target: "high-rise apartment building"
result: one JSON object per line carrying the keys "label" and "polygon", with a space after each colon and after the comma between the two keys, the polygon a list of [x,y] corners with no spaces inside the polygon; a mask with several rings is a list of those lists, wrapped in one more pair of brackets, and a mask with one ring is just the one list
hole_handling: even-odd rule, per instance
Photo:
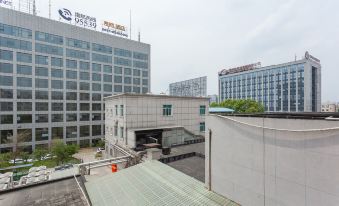
{"label": "high-rise apartment building", "polygon": [[219,71],[219,96],[221,102],[227,99],[253,99],[263,104],[265,108],[265,111],[272,112],[320,112],[321,108],[321,67],[320,60],[310,55],[306,51],[305,58],[295,61],[271,66],[261,67],[260,63],[248,65],[226,70]]}
{"label": "high-rise apartment building", "polygon": [[76,143],[82,146],[87,146],[104,137],[104,97],[124,92],[145,93],[150,92],[150,45],[100,32],[8,9],[0,8],[0,152],[6,152],[18,147],[22,147],[28,151],[41,147],[49,147],[53,139],[60,139],[68,143]]}

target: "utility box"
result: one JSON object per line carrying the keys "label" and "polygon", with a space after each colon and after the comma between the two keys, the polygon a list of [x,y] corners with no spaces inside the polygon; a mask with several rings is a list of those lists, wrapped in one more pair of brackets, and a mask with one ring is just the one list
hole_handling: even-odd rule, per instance
{"label": "utility box", "polygon": [[161,151],[161,150],[156,148],[153,148],[145,150],[147,151],[147,158],[150,160],[158,160],[160,159]]}

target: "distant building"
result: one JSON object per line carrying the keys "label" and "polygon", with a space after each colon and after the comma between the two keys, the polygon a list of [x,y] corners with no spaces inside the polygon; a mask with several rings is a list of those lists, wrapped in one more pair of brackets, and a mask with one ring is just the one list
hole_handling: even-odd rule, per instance
{"label": "distant building", "polygon": [[219,103],[218,99],[218,95],[208,95],[209,100],[209,104],[214,103]]}
{"label": "distant building", "polygon": [[290,113],[286,114],[276,113],[271,114],[239,115],[207,115],[206,120],[206,130],[205,157],[206,161],[205,174],[206,186],[213,191],[226,197],[244,206],[283,205],[316,205],[337,206],[339,201],[338,177],[339,165],[339,149],[338,145],[339,139],[339,115],[334,115],[329,119],[327,114],[315,113]]}
{"label": "distant building", "polygon": [[321,107],[321,112],[337,112],[337,105],[333,103],[325,103],[327,104],[322,104]]}
{"label": "distant building", "polygon": [[203,77],[201,77],[193,79],[183,81],[174,83],[171,83],[169,86],[169,92],[171,96],[180,96],[199,97],[206,97],[207,95],[207,77],[205,76]]}
{"label": "distant building", "polygon": [[169,147],[173,145],[183,144],[187,141],[199,138],[204,138],[205,132],[205,116],[208,111],[208,98],[194,97],[185,97],[144,94],[146,95],[134,94],[119,94],[121,95],[110,96],[105,98],[105,133],[106,147],[110,147],[115,144],[133,149],[137,149],[141,148],[146,144],[154,143],[158,144],[162,147]]}
{"label": "distant building", "polygon": [[321,112],[321,67],[320,60],[310,55],[306,52],[305,57],[301,60],[275,65],[263,67],[258,63],[230,69],[219,72],[219,93],[220,101],[224,101],[226,99],[253,99],[263,104],[266,112]]}

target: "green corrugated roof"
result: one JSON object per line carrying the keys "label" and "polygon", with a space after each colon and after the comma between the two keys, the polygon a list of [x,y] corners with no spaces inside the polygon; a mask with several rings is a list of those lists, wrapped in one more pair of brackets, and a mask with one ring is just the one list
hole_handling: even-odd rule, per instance
{"label": "green corrugated roof", "polygon": [[99,205],[140,206],[145,205],[150,206],[152,205],[157,206],[161,205],[168,206],[176,205],[187,206],[191,205],[212,206],[222,205],[223,206],[237,206],[239,205],[213,192],[207,190],[201,182],[185,174],[158,161],[148,161],[120,171],[90,181],[85,183],[86,188],[92,203],[94,206]]}

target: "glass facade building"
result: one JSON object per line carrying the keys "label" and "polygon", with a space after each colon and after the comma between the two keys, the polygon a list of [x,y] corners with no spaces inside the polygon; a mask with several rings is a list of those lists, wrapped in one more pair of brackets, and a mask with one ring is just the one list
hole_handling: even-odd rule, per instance
{"label": "glass facade building", "polygon": [[320,112],[321,94],[321,67],[320,63],[306,58],[305,59],[293,62],[277,65],[256,68],[251,70],[235,72],[228,74],[219,73],[219,97],[221,102],[227,99],[252,99],[261,103],[265,107],[265,111],[270,112]]}
{"label": "glass facade building", "polygon": [[27,152],[40,147],[49,147],[53,139],[60,139],[67,143],[76,143],[82,146],[89,146],[104,137],[104,116],[105,107],[103,98],[115,94],[127,92],[146,93],[150,91],[150,45],[98,32],[8,9],[0,8],[0,152],[8,152],[17,147],[23,147]]}

